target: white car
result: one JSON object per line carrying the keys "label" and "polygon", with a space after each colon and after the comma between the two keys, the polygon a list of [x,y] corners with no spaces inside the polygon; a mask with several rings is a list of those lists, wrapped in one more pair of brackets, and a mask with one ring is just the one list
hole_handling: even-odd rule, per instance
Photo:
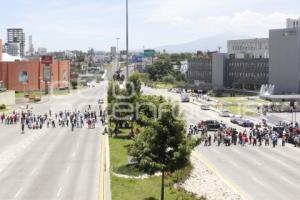
{"label": "white car", "polygon": [[205,105],[201,105],[201,110],[210,110],[210,106],[206,104]]}
{"label": "white car", "polygon": [[230,117],[230,112],[226,110],[221,111],[219,112],[219,116],[224,117]]}

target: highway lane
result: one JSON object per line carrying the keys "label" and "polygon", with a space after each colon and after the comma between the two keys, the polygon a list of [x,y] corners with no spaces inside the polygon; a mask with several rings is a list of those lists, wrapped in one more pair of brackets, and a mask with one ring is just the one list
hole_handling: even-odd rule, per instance
{"label": "highway lane", "polygon": [[[205,147],[201,145],[196,148],[197,152],[202,155],[226,177],[230,179],[244,194],[245,192],[250,199],[259,200],[263,199],[266,200],[289,200],[298,199],[300,195],[300,173],[299,169],[300,163],[300,148],[295,148],[289,144],[285,147],[278,146],[275,148],[262,146],[262,147],[245,146],[247,147],[235,146],[227,147],[223,146],[217,147],[215,143],[210,147]],[[156,95],[160,95],[178,102],[187,120],[187,125],[192,124],[197,124],[200,120],[213,119],[224,122],[232,127],[238,128],[239,131],[244,129],[235,125],[234,125],[226,118],[219,117],[217,113],[210,111],[202,111],[199,106],[192,103],[180,103],[180,98],[179,94],[170,93],[165,90],[161,90],[143,87],[144,94]]]}
{"label": "highway lane", "polygon": [[[18,127],[0,125],[1,130],[0,139],[0,144],[4,144],[0,149],[0,200],[17,199],[98,199],[100,163],[101,154],[100,131],[99,125],[96,129],[89,130],[85,128],[77,129],[72,133],[70,128],[45,128],[41,130],[26,130],[25,134],[21,135]],[[98,97],[106,97],[107,82],[97,87],[81,91],[81,95],[75,94],[54,98],[43,104],[33,104],[33,112],[43,114],[51,106],[53,110],[61,110],[61,104],[68,102],[70,108],[85,109],[87,104],[95,104],[96,109]]]}

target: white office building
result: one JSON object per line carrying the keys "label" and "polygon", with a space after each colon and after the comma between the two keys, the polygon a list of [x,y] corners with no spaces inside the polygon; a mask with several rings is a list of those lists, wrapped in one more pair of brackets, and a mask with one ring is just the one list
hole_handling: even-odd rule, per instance
{"label": "white office building", "polygon": [[[14,47],[18,42],[19,46],[19,55],[22,57],[26,56],[25,55],[25,34],[21,28],[11,28],[7,29],[7,43],[12,43]],[[10,52],[7,52],[11,55],[16,56],[15,54],[10,54]]]}
{"label": "white office building", "polygon": [[286,28],[290,29],[291,28],[300,28],[300,18],[298,19],[294,19],[288,18],[286,21]]}
{"label": "white office building", "polygon": [[269,39],[267,38],[254,38],[256,39],[251,39],[233,40],[229,40],[227,43],[228,52],[229,56],[231,54],[235,55],[236,58],[269,58]]}
{"label": "white office building", "polygon": [[38,55],[42,55],[40,56],[45,55],[47,54],[47,48],[38,48],[37,52],[38,50]]}
{"label": "white office building", "polygon": [[8,54],[12,56],[16,56],[17,57],[21,55],[20,50],[21,52],[20,47],[20,43],[16,42],[15,43],[11,42],[12,43],[6,43],[5,46],[5,52]]}

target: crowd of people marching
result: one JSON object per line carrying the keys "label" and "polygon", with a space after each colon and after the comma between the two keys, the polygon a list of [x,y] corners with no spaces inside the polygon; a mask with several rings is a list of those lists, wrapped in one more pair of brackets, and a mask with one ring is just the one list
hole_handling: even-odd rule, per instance
{"label": "crowd of people marching", "polygon": [[105,123],[107,116],[107,111],[103,109],[99,104],[99,114],[89,105],[85,111],[81,111],[77,110],[71,111],[66,110],[57,112],[53,112],[51,109],[47,112],[43,114],[34,114],[27,106],[27,109],[23,111],[14,111],[10,114],[6,114],[2,113],[0,117],[1,123],[7,125],[15,125],[20,124],[21,126],[22,133],[24,133],[26,128],[34,130],[46,128],[55,128],[57,127],[66,128],[70,127],[73,132],[75,128],[84,128],[93,129],[98,121],[103,125]]}
{"label": "crowd of people marching", "polygon": [[197,125],[190,125],[189,130],[189,134],[192,135],[200,134],[201,143],[203,140],[204,146],[211,146],[214,142],[219,147],[222,143],[226,146],[237,145],[246,146],[244,145],[260,146],[264,145],[267,146],[272,145],[273,149],[278,145],[284,146],[288,142],[293,143],[295,147],[300,145],[300,127],[298,127],[298,124],[283,124],[280,121],[276,127],[270,127],[264,122],[260,123],[262,124],[258,124],[252,128],[239,131],[234,128],[222,128],[213,132],[208,132],[206,127],[200,123]]}

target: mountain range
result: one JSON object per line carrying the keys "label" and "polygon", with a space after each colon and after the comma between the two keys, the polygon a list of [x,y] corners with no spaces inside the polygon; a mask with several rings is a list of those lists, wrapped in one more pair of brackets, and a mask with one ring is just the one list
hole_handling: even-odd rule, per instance
{"label": "mountain range", "polygon": [[227,52],[227,40],[234,40],[250,38],[247,36],[245,36],[230,32],[225,32],[223,33],[212,36],[200,39],[185,43],[173,45],[159,46],[161,47],[153,48],[157,51],[162,52],[165,50],[167,53],[171,53],[192,52],[197,52],[198,50],[205,51],[214,51],[218,50],[218,47],[222,47],[220,52]]}

